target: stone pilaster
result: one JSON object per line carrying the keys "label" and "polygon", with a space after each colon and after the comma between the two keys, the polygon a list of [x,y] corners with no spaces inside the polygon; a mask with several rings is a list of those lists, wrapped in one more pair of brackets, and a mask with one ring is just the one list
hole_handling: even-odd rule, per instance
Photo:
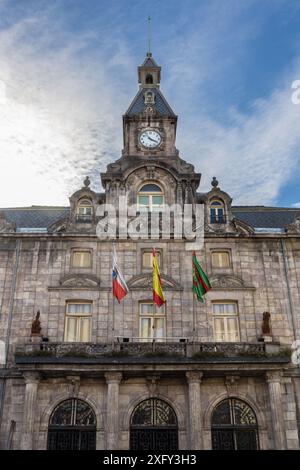
{"label": "stone pilaster", "polygon": [[202,372],[196,371],[186,371],[186,376],[188,383],[188,394],[189,424],[189,449],[193,450],[197,450],[202,449],[202,421],[201,398],[201,391],[200,387],[202,375]]}
{"label": "stone pilaster", "polygon": [[22,432],[21,441],[21,450],[33,450],[33,442],[34,424],[34,420],[36,416],[36,406],[38,386],[40,379],[38,372],[26,372],[23,374],[25,382],[25,396],[23,414]]}
{"label": "stone pilaster", "polygon": [[281,373],[278,371],[271,371],[266,373],[266,377],[268,385],[269,392],[269,396],[271,412],[274,445],[276,450],[285,449],[286,447],[286,441],[284,419],[282,402],[281,391]]}
{"label": "stone pilaster", "polygon": [[118,449],[119,422],[119,385],[122,378],[122,373],[118,372],[107,372],[105,375],[107,386],[107,400],[106,433],[107,437],[106,448],[109,450],[114,450]]}

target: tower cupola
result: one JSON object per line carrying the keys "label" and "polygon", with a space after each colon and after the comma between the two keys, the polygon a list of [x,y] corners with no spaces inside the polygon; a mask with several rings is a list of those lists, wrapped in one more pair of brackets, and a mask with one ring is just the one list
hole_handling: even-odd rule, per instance
{"label": "tower cupola", "polygon": [[151,52],[147,52],[146,57],[142,65],[138,67],[138,80],[141,88],[159,88],[160,83],[160,79],[161,67],[157,65],[157,64],[153,58]]}

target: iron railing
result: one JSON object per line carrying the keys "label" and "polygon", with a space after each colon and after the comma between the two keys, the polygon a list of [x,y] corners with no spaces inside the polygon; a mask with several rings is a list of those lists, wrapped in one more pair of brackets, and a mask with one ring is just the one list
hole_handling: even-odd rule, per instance
{"label": "iron railing", "polygon": [[92,215],[82,214],[77,214],[75,219],[77,223],[92,223],[93,221],[93,217]]}

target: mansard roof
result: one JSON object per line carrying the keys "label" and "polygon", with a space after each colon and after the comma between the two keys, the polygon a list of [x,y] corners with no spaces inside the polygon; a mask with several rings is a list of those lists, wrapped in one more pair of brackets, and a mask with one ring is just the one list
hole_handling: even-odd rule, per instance
{"label": "mansard roof", "polygon": [[69,207],[36,206],[30,206],[32,207],[13,208],[9,208],[1,209],[1,211],[4,215],[7,221],[11,223],[16,223],[17,231],[23,231],[20,229],[46,229],[48,226],[69,214]]}
{"label": "mansard roof", "polygon": [[[177,117],[173,111],[170,106],[161,92],[158,88],[151,88],[151,92],[153,92],[155,96],[155,108],[160,116],[166,116]],[[144,111],[145,105],[144,96],[145,92],[149,91],[149,88],[141,88],[138,92],[125,114],[127,116],[134,116],[139,114]]]}
{"label": "mansard roof", "polygon": [[[272,207],[258,206],[232,206],[232,212],[235,217],[248,224],[259,231],[265,229],[271,232],[277,229],[283,229],[288,224],[292,224],[297,216],[300,217],[300,209]],[[69,215],[70,207],[34,206],[21,208],[5,208],[0,210],[4,215],[6,220],[11,223],[15,223],[17,227],[17,231],[46,231],[47,227],[65,217]]]}
{"label": "mansard roof", "polygon": [[283,208],[277,207],[253,206],[233,206],[232,209],[233,215],[237,218],[245,222],[255,228],[270,228],[268,229],[284,228],[288,224],[292,223],[298,215],[300,217],[300,209]]}

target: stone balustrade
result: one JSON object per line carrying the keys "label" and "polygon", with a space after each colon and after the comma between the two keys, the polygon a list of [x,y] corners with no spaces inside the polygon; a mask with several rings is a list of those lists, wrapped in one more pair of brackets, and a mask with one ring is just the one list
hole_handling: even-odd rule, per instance
{"label": "stone balustrade", "polygon": [[67,357],[97,358],[115,356],[116,358],[129,356],[138,358],[167,357],[177,359],[184,358],[197,359],[238,358],[259,357],[263,358],[275,356],[280,356],[288,358],[288,352],[281,349],[279,345],[272,344],[272,348],[266,343],[246,343],[242,342],[238,343],[204,342],[158,341],[132,341],[128,338],[123,342],[118,341],[113,343],[75,343],[67,342],[55,343],[49,342],[33,343],[29,343],[17,346],[15,351],[16,357],[25,356],[50,356],[58,358]]}

